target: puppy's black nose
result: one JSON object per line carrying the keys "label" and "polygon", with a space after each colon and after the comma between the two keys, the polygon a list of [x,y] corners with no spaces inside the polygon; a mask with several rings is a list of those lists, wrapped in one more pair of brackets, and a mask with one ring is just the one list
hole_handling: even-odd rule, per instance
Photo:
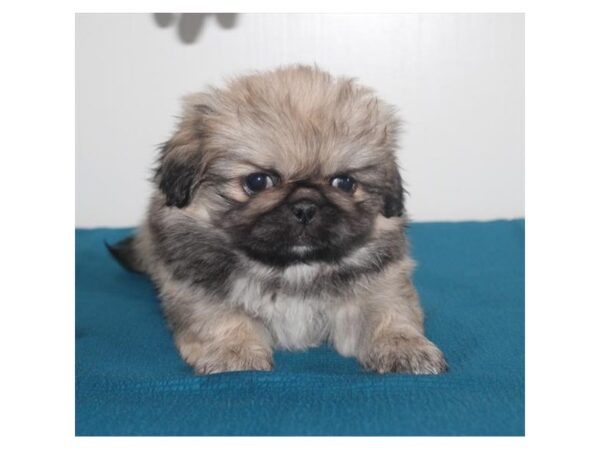
{"label": "puppy's black nose", "polygon": [[313,203],[309,201],[301,201],[296,203],[291,206],[292,212],[297,221],[305,225],[309,224],[314,218],[316,214],[317,210],[317,206]]}

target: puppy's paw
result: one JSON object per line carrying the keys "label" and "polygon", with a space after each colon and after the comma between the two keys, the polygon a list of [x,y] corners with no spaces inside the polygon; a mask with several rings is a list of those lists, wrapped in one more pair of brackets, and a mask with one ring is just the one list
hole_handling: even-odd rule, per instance
{"label": "puppy's paw", "polygon": [[399,373],[422,374],[438,374],[448,370],[448,366],[443,354],[432,342],[422,336],[411,337],[409,338],[402,336],[388,336],[375,341],[367,352],[362,362],[367,369],[383,373],[394,372]]}
{"label": "puppy's paw", "polygon": [[239,353],[236,351],[229,351],[215,358],[197,360],[193,365],[194,369],[197,374],[211,374],[236,371],[270,371],[273,367],[272,357],[265,352],[255,353],[246,351]]}
{"label": "puppy's paw", "polygon": [[268,371],[272,370],[273,366],[272,354],[270,349],[255,345],[226,345],[220,346],[216,342],[208,345],[196,342],[187,342],[185,343],[178,343],[179,351],[186,362],[192,366],[197,374],[210,374],[235,371]]}

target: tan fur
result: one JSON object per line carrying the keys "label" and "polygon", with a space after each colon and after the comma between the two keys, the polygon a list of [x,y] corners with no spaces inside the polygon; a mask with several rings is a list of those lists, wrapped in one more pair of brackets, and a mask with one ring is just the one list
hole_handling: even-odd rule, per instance
{"label": "tan fur", "polygon": [[195,332],[190,330],[175,333],[175,342],[183,358],[195,369],[198,374],[205,374],[229,371],[254,370],[270,370],[272,366],[272,351],[268,344],[254,328],[255,326],[247,316],[231,314],[221,316],[213,323],[205,323]]}
{"label": "tan fur", "polygon": [[[213,163],[213,170],[227,178],[249,172],[243,170],[244,163],[257,167],[268,168],[275,164],[282,177],[290,182],[304,179],[316,172],[321,173],[324,180],[337,173],[372,165],[395,167],[394,156],[389,150],[395,143],[394,134],[400,126],[391,107],[376,99],[372,90],[357,85],[350,79],[335,79],[313,68],[299,66],[236,79],[231,82],[226,90],[213,90],[211,95],[197,94],[186,97],[186,114],[182,123],[182,130],[201,128],[206,138],[204,149],[209,161],[218,160]],[[203,105],[215,112],[196,119],[196,105]],[[181,131],[176,134],[176,144],[184,143],[187,132]]]}

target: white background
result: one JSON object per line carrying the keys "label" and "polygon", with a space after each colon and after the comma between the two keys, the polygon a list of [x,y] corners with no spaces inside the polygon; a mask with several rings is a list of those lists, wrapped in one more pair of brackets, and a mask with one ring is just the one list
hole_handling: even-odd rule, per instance
{"label": "white background", "polygon": [[180,109],[179,100],[183,94],[203,89],[209,84],[221,85],[224,78],[253,70],[266,69],[286,63],[315,63],[334,74],[351,76],[376,89],[383,98],[397,107],[405,126],[399,158],[409,193],[407,210],[414,221],[468,220],[524,217],[524,16],[520,14],[342,14],[330,15],[296,14],[239,14],[219,22],[216,15],[188,16],[172,15],[170,20],[150,14],[79,14],[76,18],[76,226],[134,226],[142,218],[151,186],[148,181],[158,145],[169,137]]}

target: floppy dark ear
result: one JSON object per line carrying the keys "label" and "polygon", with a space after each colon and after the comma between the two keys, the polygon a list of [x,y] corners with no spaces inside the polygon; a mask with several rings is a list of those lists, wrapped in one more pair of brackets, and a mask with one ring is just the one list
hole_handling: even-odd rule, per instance
{"label": "floppy dark ear", "polygon": [[160,189],[166,195],[166,205],[181,208],[188,205],[193,194],[201,181],[203,169],[203,158],[200,148],[184,148],[175,146],[169,141],[162,148],[158,167],[156,171],[156,180]]}
{"label": "floppy dark ear", "polygon": [[404,203],[405,191],[402,184],[401,175],[395,166],[390,179],[390,182],[386,188],[386,192],[384,192],[383,200],[384,201],[382,214],[387,218],[398,216],[402,216],[404,213]]}
{"label": "floppy dark ear", "polygon": [[155,181],[160,189],[166,195],[166,205],[181,208],[188,205],[195,191],[201,183],[207,164],[207,157],[203,149],[206,131],[204,124],[204,116],[211,109],[203,105],[192,105],[188,104],[185,115],[173,137],[162,146],[155,175]]}

